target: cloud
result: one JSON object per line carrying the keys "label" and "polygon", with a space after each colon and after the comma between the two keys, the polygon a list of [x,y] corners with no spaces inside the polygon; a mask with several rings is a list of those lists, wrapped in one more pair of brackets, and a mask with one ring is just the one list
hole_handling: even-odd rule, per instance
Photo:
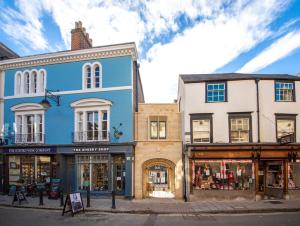
{"label": "cloud", "polygon": [[296,30],[298,31],[294,31],[290,32],[286,35],[279,39],[270,46],[265,50],[259,54],[254,58],[244,65],[239,71],[239,72],[244,73],[250,73],[258,71],[275,62],[287,56],[297,49],[298,48],[300,48],[300,30]]}
{"label": "cloud", "polygon": [[167,102],[176,98],[177,85],[178,75],[188,73],[211,73],[228,63],[237,57],[242,53],[246,52],[268,37],[272,33],[269,27],[270,23],[275,19],[279,12],[285,8],[287,3],[286,1],[277,1],[256,1],[244,2],[240,1],[235,4],[228,6],[225,10],[221,10],[213,16],[209,17],[198,22],[193,27],[186,30],[181,34],[179,34],[172,40],[168,43],[164,44],[159,43],[153,46],[149,51],[147,55],[147,59],[141,60],[141,71],[146,100],[152,102]]}

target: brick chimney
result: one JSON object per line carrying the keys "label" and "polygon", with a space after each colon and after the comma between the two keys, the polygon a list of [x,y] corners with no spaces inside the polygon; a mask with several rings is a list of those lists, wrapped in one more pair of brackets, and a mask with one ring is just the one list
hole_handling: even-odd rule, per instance
{"label": "brick chimney", "polygon": [[89,34],[85,32],[87,31],[86,30],[83,26],[82,28],[82,22],[80,21],[76,22],[75,23],[75,28],[71,30],[71,50],[76,50],[90,48],[92,47],[92,39],[89,38]]}

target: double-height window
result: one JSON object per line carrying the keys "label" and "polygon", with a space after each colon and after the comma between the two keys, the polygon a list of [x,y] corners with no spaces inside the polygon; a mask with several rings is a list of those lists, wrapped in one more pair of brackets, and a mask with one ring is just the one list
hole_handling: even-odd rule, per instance
{"label": "double-height window", "polygon": [[229,113],[229,139],[230,143],[243,143],[252,142],[252,126],[251,113]]}
{"label": "double-height window", "polygon": [[292,81],[275,81],[275,101],[280,102],[290,102],[295,101],[295,83]]}
{"label": "double-height window", "polygon": [[34,69],[30,71],[26,70],[22,72],[20,71],[16,72],[15,77],[14,86],[14,92],[16,96],[31,95],[44,93],[44,92],[46,88],[46,71],[43,69],[38,70]]}
{"label": "double-height window", "polygon": [[85,89],[100,88],[102,87],[102,68],[100,63],[99,62],[95,62],[93,63],[87,63],[83,65],[82,73],[83,75],[83,87],[81,88]]}
{"label": "double-height window", "polygon": [[28,103],[24,104],[20,104],[13,107],[12,106],[12,111],[16,112],[15,113],[15,121],[14,125],[15,135],[15,143],[44,143],[44,112],[45,110],[41,105],[33,103]]}
{"label": "double-height window", "polygon": [[225,82],[206,82],[206,102],[223,102],[227,101],[227,83]]}
{"label": "double-height window", "polygon": [[291,140],[292,142],[296,142],[296,114],[275,114],[276,122],[276,137],[278,142],[279,140],[279,139],[285,136],[291,136]]}
{"label": "double-height window", "polygon": [[213,133],[212,128],[213,130],[212,121],[212,113],[204,113],[202,114],[190,114],[190,119],[191,119],[190,123],[191,131],[191,137],[192,143],[212,143],[213,141]]}
{"label": "double-height window", "polygon": [[111,102],[95,98],[90,98],[74,102],[71,106],[74,107],[75,113],[75,128],[73,138],[73,142],[92,142],[109,141],[109,119]]}
{"label": "double-height window", "polygon": [[153,139],[166,139],[166,127],[167,117],[165,116],[150,116],[150,138]]}

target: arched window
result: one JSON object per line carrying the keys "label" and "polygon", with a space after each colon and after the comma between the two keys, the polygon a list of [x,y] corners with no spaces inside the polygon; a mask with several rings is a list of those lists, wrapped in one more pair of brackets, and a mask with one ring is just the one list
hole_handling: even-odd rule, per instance
{"label": "arched window", "polygon": [[95,81],[94,79],[95,84],[95,88],[99,88],[100,86],[100,69],[99,65],[95,65],[94,70],[94,77]]}
{"label": "arched window", "polygon": [[39,72],[39,77],[38,88],[39,86],[38,92],[43,93],[45,92],[46,86],[46,71],[43,69],[42,68]]}
{"label": "arched window", "polygon": [[21,94],[22,90],[21,92],[22,83],[21,85],[22,81],[21,83],[22,79],[22,74],[21,72],[17,72],[15,78],[15,95],[17,95]]}
{"label": "arched window", "polygon": [[35,70],[31,72],[31,90],[30,88],[31,93],[37,93],[37,73]]}
{"label": "arched window", "polygon": [[98,88],[102,87],[101,86],[102,79],[101,76],[101,64],[97,62],[96,62],[92,64],[88,63],[83,66],[83,89]]}
{"label": "arched window", "polygon": [[29,72],[25,72],[24,75],[24,86],[25,84],[24,88],[24,92],[25,94],[29,94],[30,92],[30,86],[31,82],[30,80],[30,76]]}

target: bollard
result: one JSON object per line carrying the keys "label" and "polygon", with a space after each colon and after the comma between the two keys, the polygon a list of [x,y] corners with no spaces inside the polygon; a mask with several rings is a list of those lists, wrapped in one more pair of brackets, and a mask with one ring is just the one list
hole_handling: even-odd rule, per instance
{"label": "bollard", "polygon": [[90,188],[88,185],[87,190],[87,203],[86,207],[90,207]]}
{"label": "bollard", "polygon": [[115,192],[113,189],[112,194],[112,209],[116,209],[115,198]]}
{"label": "bollard", "polygon": [[39,203],[40,207],[42,205],[44,205],[43,200],[43,191],[41,188],[39,191]]}
{"label": "bollard", "polygon": [[60,205],[61,207],[64,206],[64,198],[63,189],[61,189],[60,194]]}

